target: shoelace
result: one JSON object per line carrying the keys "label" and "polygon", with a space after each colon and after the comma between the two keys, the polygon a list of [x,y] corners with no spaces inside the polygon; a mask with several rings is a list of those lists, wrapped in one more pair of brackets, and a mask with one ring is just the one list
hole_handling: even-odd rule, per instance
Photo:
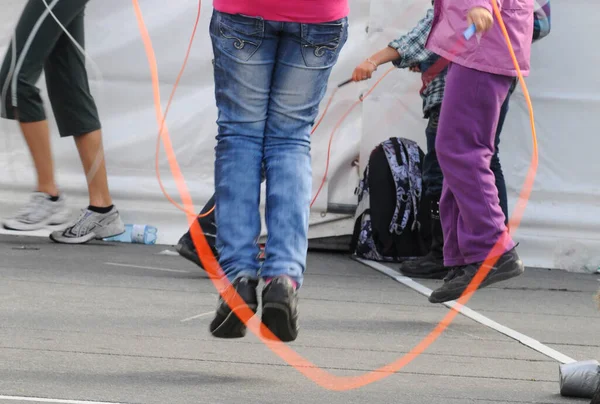
{"label": "shoelace", "polygon": [[75,230],[77,225],[77,227],[80,227],[81,225],[83,220],[87,214],[88,211],[89,210],[84,208],[80,210],[80,214],[73,222],[72,221],[68,227],[69,228],[73,228],[73,230]]}

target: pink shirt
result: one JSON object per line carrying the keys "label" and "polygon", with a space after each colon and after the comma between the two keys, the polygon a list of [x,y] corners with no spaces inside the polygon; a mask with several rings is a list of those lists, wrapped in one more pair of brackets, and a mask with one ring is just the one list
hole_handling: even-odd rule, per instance
{"label": "pink shirt", "polygon": [[334,21],[343,18],[347,16],[349,12],[348,0],[213,0],[213,5],[215,9],[221,12],[231,14],[243,14],[249,16],[261,17],[267,20],[282,22],[311,23],[322,23]]}

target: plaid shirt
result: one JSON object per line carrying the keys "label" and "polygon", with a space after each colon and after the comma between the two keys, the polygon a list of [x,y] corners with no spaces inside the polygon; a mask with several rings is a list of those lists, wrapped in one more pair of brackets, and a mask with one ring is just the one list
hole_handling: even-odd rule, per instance
{"label": "plaid shirt", "polygon": [[[423,100],[423,112],[425,118],[429,118],[431,110],[441,105],[443,99],[447,70],[447,66],[431,80],[425,78],[425,71],[440,59],[438,55],[426,49],[425,45],[432,27],[434,13],[433,9],[429,9],[425,17],[407,34],[391,42],[389,46],[398,51],[401,57],[393,62],[395,67],[404,68],[419,66],[425,84],[420,93]],[[534,28],[532,41],[536,42],[549,34],[551,27],[551,17],[550,0],[536,0],[537,7],[534,13]]]}
{"label": "plaid shirt", "polygon": [[[432,27],[434,13],[433,9],[429,9],[425,17],[419,21],[415,27],[405,35],[389,43],[389,46],[397,50],[401,57],[393,62],[394,66],[401,68],[406,68],[416,66],[421,66],[433,64],[440,56],[424,48]],[[424,117],[428,119],[431,109],[441,105],[443,97],[446,78],[447,67],[426,86],[421,90],[420,94],[423,100],[423,109]],[[425,70],[421,69],[423,73],[427,68],[425,66]]]}
{"label": "plaid shirt", "polygon": [[533,43],[543,38],[549,34],[551,29],[551,13],[550,0],[536,0],[536,4],[538,7],[534,12],[534,22]]}

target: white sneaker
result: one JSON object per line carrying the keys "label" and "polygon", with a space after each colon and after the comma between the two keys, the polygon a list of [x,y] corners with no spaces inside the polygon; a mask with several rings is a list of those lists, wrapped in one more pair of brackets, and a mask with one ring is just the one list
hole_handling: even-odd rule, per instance
{"label": "white sneaker", "polygon": [[40,192],[34,192],[31,196],[29,202],[19,211],[15,217],[7,219],[3,222],[3,227],[8,230],[25,231],[33,231],[42,229],[51,226],[62,225],[68,222],[70,214],[69,210],[66,205],[65,197],[60,195],[58,201],[52,201],[50,195]]}
{"label": "white sneaker", "polygon": [[50,239],[58,243],[73,244],[82,244],[94,239],[102,239],[119,235],[125,232],[125,227],[115,206],[107,213],[100,213],[94,212],[88,209],[82,209],[82,213],[76,221],[64,230],[51,233]]}

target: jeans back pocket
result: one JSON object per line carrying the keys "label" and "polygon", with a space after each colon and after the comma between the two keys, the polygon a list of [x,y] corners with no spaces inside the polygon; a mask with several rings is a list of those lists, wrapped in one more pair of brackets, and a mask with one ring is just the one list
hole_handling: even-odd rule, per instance
{"label": "jeans back pocket", "polygon": [[315,24],[301,24],[302,54],[307,67],[322,68],[331,68],[336,62],[340,52],[346,41],[348,36],[348,22],[347,17],[333,22]]}
{"label": "jeans back pocket", "polygon": [[211,33],[221,51],[241,61],[247,61],[252,57],[262,44],[264,37],[265,24],[264,19],[237,14],[233,15],[215,11],[211,28]]}

